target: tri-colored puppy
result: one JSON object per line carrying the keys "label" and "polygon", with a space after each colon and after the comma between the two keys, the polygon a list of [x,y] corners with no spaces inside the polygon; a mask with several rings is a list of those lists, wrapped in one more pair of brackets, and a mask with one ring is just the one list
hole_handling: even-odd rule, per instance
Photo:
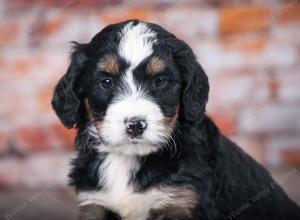
{"label": "tri-colored puppy", "polygon": [[[52,104],[62,123],[69,128],[76,126],[78,133],[76,144],[78,152],[77,158],[72,162],[71,185],[75,187],[81,209],[81,219],[167,220],[186,219],[195,220],[250,219],[285,219],[289,220],[300,219],[300,210],[273,181],[268,172],[233,143],[221,134],[215,125],[204,113],[208,97],[209,86],[207,77],[189,46],[156,24],[142,22],[137,20],[132,20],[121,23],[110,25],[97,34],[88,44],[80,44],[76,43],[69,68],[56,87]],[[253,200],[254,195],[270,190],[259,199]],[[251,204],[238,212],[244,204]]]}

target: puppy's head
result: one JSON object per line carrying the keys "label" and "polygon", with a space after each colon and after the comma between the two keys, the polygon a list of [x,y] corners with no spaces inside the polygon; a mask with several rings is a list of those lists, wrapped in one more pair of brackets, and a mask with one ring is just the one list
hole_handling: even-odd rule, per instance
{"label": "puppy's head", "polygon": [[173,130],[178,122],[192,122],[200,120],[203,116],[208,95],[208,80],[203,70],[196,61],[193,53],[189,46],[159,26],[153,24],[133,20],[108,26],[99,33],[87,44],[76,44],[75,49],[71,57],[71,63],[67,72],[61,79],[56,87],[52,104],[57,114],[64,125],[69,128],[76,126],[87,126],[90,133],[102,140],[103,144],[99,147],[99,151],[118,152],[127,154],[144,155],[156,151],[171,138]]}

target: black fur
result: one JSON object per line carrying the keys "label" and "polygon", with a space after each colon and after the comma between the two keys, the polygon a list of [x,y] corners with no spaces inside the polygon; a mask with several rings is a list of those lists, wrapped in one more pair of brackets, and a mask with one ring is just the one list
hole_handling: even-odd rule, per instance
{"label": "black fur", "polygon": [[[141,167],[136,174],[132,176],[131,181],[136,187],[136,191],[141,192],[159,184],[177,186],[189,184],[193,186],[200,198],[198,205],[194,210],[192,220],[221,220],[230,219],[249,220],[258,219],[262,220],[269,219],[293,220],[300,219],[300,208],[286,196],[281,187],[277,185],[266,170],[245,153],[235,144],[222,135],[212,120],[204,113],[208,95],[209,86],[207,77],[202,68],[198,63],[190,47],[159,26],[154,24],[148,25],[158,33],[157,37],[161,43],[155,50],[156,53],[163,53],[171,55],[170,63],[174,72],[178,71],[180,79],[174,84],[174,93],[167,97],[168,102],[161,99],[157,100],[166,115],[174,116],[174,105],[179,102],[180,112],[177,126],[174,128],[173,137],[177,146],[177,150],[173,152],[167,149],[162,149],[159,153],[155,153],[145,156],[140,156]],[[104,51],[110,50],[114,51],[119,38],[116,34],[127,22],[109,26],[93,38],[89,45],[78,45],[72,56],[72,60],[69,69],[56,88],[53,100],[53,107],[64,125],[69,128],[77,124],[78,130],[77,142],[78,156],[72,163],[73,167],[70,174],[71,184],[78,191],[101,189],[101,185],[98,185],[99,174],[98,169],[106,155],[99,153],[92,147],[102,141],[91,136],[84,131],[89,121],[82,103],[83,97],[92,97],[93,85],[87,74],[84,78],[83,75],[94,67],[94,61],[98,59]],[[99,110],[99,114],[106,110],[111,94],[106,94],[102,97],[96,99],[103,105],[97,107],[97,102],[91,103],[92,107]],[[110,214],[108,219],[116,219],[120,218]],[[107,40],[106,35],[112,36]],[[257,195],[262,195],[259,199]]]}

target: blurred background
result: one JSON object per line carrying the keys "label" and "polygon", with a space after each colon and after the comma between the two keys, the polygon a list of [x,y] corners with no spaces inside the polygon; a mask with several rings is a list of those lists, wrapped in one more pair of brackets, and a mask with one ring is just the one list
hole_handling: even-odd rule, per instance
{"label": "blurred background", "polygon": [[245,1],[229,0],[148,0],[144,1],[128,0],[0,0],[0,184],[0,219],[31,220],[38,219],[65,220],[74,219],[77,214],[76,203],[73,192],[67,186],[67,175],[70,159],[74,154],[73,142],[75,131],[65,129],[59,122],[50,105],[53,89],[57,81],[64,73],[69,62],[70,41],[87,42],[106,25],[132,18],[158,23],[190,44],[209,77],[211,88],[207,112],[216,121],[222,132],[238,143],[246,151],[267,168],[292,198],[300,204],[300,174],[298,170],[300,163],[300,0],[249,0]]}

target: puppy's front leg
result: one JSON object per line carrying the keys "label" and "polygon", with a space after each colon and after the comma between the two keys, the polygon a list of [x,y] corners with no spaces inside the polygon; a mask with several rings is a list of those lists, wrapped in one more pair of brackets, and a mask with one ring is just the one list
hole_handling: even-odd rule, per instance
{"label": "puppy's front leg", "polygon": [[151,209],[148,218],[145,220],[188,220],[192,218],[191,214],[186,212],[186,210],[183,210],[179,208],[167,207],[169,208],[155,210]]}
{"label": "puppy's front leg", "polygon": [[79,220],[120,220],[122,219],[118,217],[118,215],[110,211],[105,209],[104,207],[97,205],[84,205],[86,206],[81,206],[79,209]]}

